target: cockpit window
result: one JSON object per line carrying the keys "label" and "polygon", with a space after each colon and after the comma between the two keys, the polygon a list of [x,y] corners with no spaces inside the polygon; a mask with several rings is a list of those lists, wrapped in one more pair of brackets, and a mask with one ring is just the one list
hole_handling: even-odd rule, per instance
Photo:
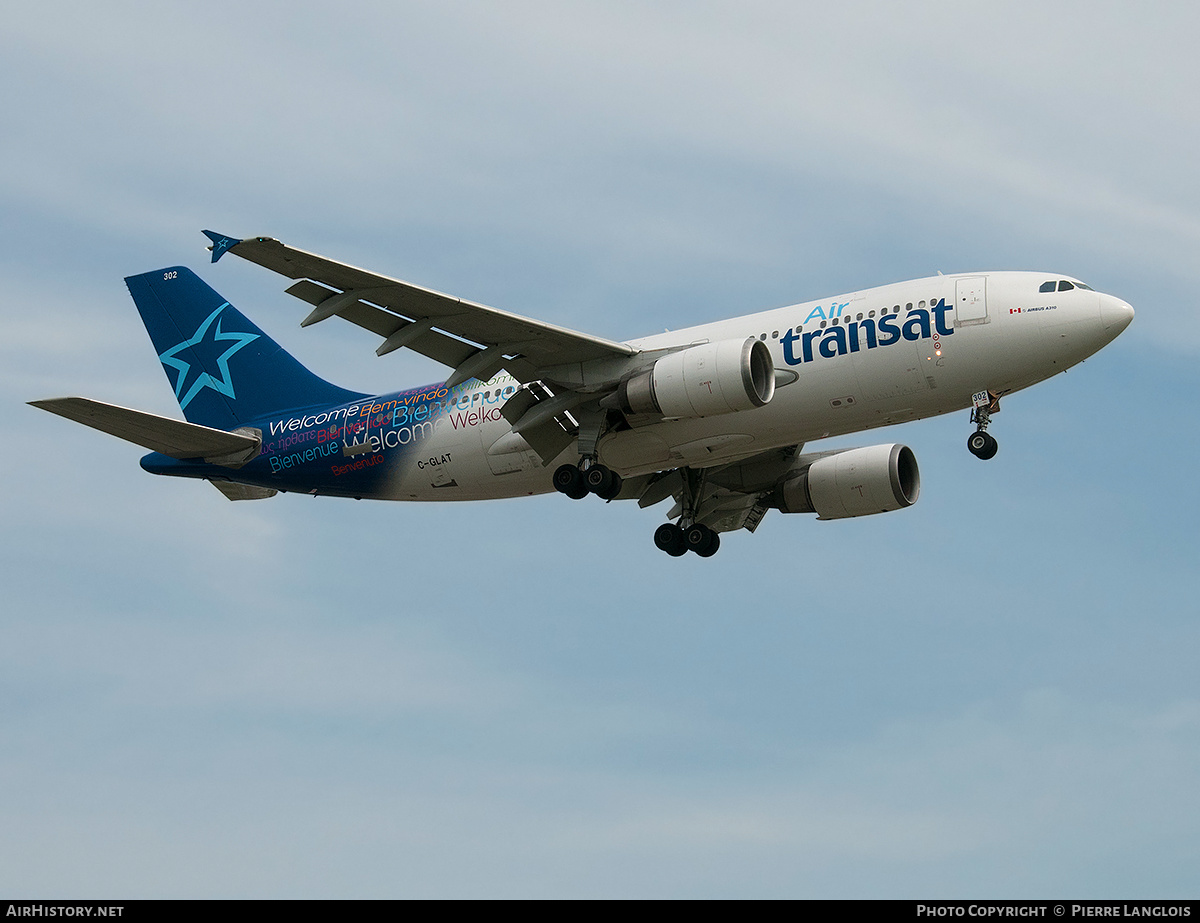
{"label": "cockpit window", "polygon": [[1078,288],[1079,289],[1089,291],[1094,291],[1091,286],[1081,282],[1064,280],[1050,280],[1041,284],[1039,288],[1039,293],[1048,293],[1057,291],[1062,292]]}

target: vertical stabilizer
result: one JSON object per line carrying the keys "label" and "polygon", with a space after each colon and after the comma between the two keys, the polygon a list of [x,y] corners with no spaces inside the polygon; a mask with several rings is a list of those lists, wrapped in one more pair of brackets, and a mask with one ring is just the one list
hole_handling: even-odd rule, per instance
{"label": "vertical stabilizer", "polygon": [[183,267],[173,267],[126,278],[126,282],[188,422],[228,430],[265,415],[296,408],[350,402],[365,395],[335,386],[313,374],[190,270]]}

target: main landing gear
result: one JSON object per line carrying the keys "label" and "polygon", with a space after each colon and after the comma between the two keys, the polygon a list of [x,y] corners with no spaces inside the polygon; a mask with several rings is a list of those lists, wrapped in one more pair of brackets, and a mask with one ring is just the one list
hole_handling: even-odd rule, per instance
{"label": "main landing gear", "polygon": [[580,500],[592,492],[604,500],[614,500],[621,490],[622,478],[606,466],[598,463],[590,463],[584,469],[576,465],[565,464],[559,467],[552,476],[555,489],[573,499]]}
{"label": "main landing gear", "polygon": [[704,488],[704,471],[685,467],[678,470],[682,479],[679,496],[681,514],[677,523],[668,522],[659,526],[654,534],[655,545],[661,550],[674,557],[679,557],[691,551],[702,557],[712,557],[720,547],[720,535],[709,526],[697,521],[699,504]]}
{"label": "main landing gear", "polygon": [[1000,411],[999,396],[989,391],[973,394],[974,405],[971,416],[971,422],[976,424],[976,431],[970,435],[967,441],[967,448],[974,455],[983,460],[992,459],[998,452],[998,441],[986,431],[992,414]]}
{"label": "main landing gear", "polygon": [[[681,556],[691,551],[702,557],[711,557],[721,547],[718,533],[707,525],[696,521],[698,500],[702,492],[704,475],[702,471],[684,468],[679,470],[683,485],[678,489],[682,511],[677,523],[664,523],[654,532],[654,542],[659,549],[674,557]],[[558,467],[553,474],[553,485],[557,491],[577,501],[592,493],[605,500],[615,499],[622,489],[622,478],[606,466],[585,458],[579,465],[565,464]]]}
{"label": "main landing gear", "polygon": [[674,523],[664,523],[655,531],[654,538],[655,545],[661,550],[675,557],[681,556],[690,550],[702,557],[709,557],[716,553],[720,546],[719,534],[707,526],[696,522],[686,529]]}

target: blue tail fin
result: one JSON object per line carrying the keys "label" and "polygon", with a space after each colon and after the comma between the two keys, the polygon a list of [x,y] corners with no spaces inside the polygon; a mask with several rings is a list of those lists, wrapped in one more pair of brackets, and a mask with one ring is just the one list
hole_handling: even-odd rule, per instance
{"label": "blue tail fin", "polygon": [[130,277],[125,280],[188,422],[229,430],[249,421],[277,412],[311,406],[349,402],[365,396],[334,385],[314,375],[186,267],[175,267]]}

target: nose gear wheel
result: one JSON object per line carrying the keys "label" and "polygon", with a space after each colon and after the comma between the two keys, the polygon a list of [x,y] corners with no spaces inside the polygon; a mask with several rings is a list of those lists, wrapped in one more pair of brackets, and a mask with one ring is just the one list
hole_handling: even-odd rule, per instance
{"label": "nose gear wheel", "polygon": [[979,430],[969,436],[967,443],[968,450],[977,457],[984,460],[988,460],[995,456],[998,450],[998,441],[986,431]]}

